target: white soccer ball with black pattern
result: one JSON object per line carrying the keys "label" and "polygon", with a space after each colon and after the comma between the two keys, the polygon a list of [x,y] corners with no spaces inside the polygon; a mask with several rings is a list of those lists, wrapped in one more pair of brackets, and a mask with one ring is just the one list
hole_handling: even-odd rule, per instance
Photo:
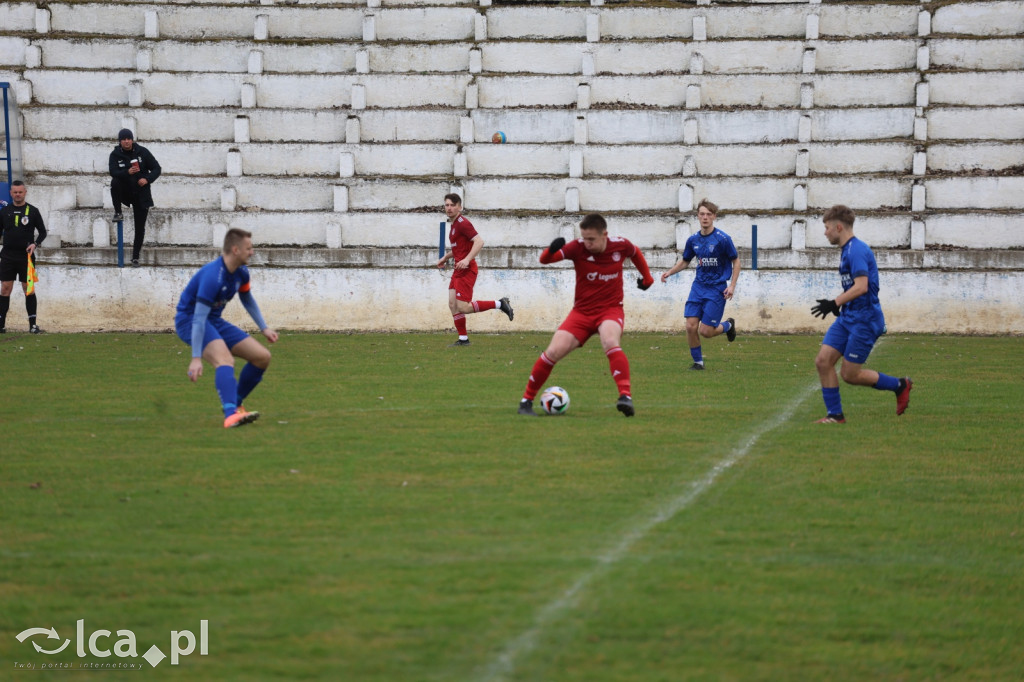
{"label": "white soccer ball with black pattern", "polygon": [[540,398],[540,404],[545,413],[549,415],[559,415],[563,414],[568,410],[570,403],[570,398],[568,392],[564,388],[557,386],[550,386],[542,391]]}

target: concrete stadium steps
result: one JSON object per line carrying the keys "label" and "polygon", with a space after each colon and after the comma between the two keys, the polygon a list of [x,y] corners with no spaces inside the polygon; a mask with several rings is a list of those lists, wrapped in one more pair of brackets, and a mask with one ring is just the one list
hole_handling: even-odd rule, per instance
{"label": "concrete stadium steps", "polygon": [[[129,109],[122,106],[30,106],[22,109],[26,139],[106,141],[112,150],[116,133],[129,118],[140,143],[184,141],[212,143],[237,141],[236,123],[247,127],[249,141],[314,143],[340,143],[348,141],[348,125],[354,125],[360,142],[490,143],[494,131],[505,131],[509,143],[534,144],[571,143],[597,145],[674,144],[747,145],[799,141],[829,142],[913,139],[916,110],[912,107],[872,107],[825,109],[742,109],[717,111],[674,109],[591,109],[585,111],[535,108],[458,110],[441,108],[411,109],[347,110],[191,108],[179,104],[172,107]],[[936,116],[948,118],[950,123],[937,122],[952,134],[964,119],[984,128],[962,134],[999,135],[1002,127],[987,131],[988,124],[1016,123],[1022,115],[1023,108],[936,109]],[[1003,134],[1013,140],[1012,130]]]}
{"label": "concrete stadium steps", "polygon": [[[480,3],[433,2],[426,6],[406,0],[382,2],[371,0],[366,3],[333,3],[328,8],[312,1],[279,6],[271,4],[250,5],[239,2],[195,3],[114,3],[106,2],[50,3],[42,10],[51,31],[119,36],[154,34],[164,37],[210,38],[255,37],[260,29],[258,16],[265,17],[264,38],[279,39],[339,38],[389,40],[457,40],[475,37],[479,11],[485,9],[486,38],[572,40],[703,39],[806,37],[808,17],[814,17],[821,37],[917,36],[922,7],[907,3],[838,3],[832,4],[755,2],[682,7],[591,6],[583,2],[572,5],[533,7],[526,13],[521,6],[503,7]],[[935,33],[971,35],[1020,35],[1023,22],[1019,2],[1007,1],[964,3],[936,8],[930,20]],[[40,19],[34,3],[7,3],[0,16],[8,30],[37,31]],[[366,33],[367,13],[372,18],[373,34]],[[423,21],[428,11],[432,20]]]}
{"label": "concrete stadium steps", "polygon": [[458,142],[465,111],[450,109],[383,109],[354,112],[346,109],[321,110],[300,108],[282,109],[196,108],[174,107],[131,109],[115,106],[33,106],[22,110],[26,138],[42,139],[101,140],[114,147],[116,133],[128,119],[139,143],[146,145],[156,142],[198,142],[203,143],[236,142],[238,118],[247,127],[250,140],[268,142],[292,142],[308,144],[312,150],[317,143],[346,142],[350,121],[358,122],[359,137],[362,142]]}
{"label": "concrete stadium steps", "polygon": [[[112,3],[87,0],[40,5],[22,2],[0,4],[0,79],[10,80],[24,120],[26,168],[34,197],[47,194],[55,236],[76,244],[101,243],[108,203],[106,161],[117,129],[128,125],[165,165],[153,218],[155,244],[206,244],[230,223],[271,231],[271,244],[392,246],[375,234],[389,215],[422,217],[453,186],[482,220],[497,220],[496,243],[543,245],[553,219],[571,236],[579,211],[600,210],[627,221],[651,211],[657,216],[638,228],[639,241],[653,249],[675,245],[697,199],[708,195],[739,220],[759,223],[762,248],[798,251],[821,237],[815,213],[838,201],[863,213],[857,232],[882,247],[1021,248],[1024,193],[1024,3],[1005,0],[942,3],[722,0],[688,5],[590,0],[504,5],[484,0],[408,0]],[[542,224],[501,218],[512,213],[546,215]],[[409,240],[406,223],[393,223],[401,245]],[[488,143],[499,129],[510,144]]]}
{"label": "concrete stadium steps", "polygon": [[871,36],[916,35],[920,8],[912,5],[880,5],[829,4],[817,6],[809,3],[750,3],[733,7],[723,3],[707,6],[661,7],[626,7],[607,5],[595,8],[580,6],[536,7],[528,13],[517,7],[491,7],[487,12],[488,38],[588,39],[594,37],[588,27],[588,16],[598,15],[596,28],[601,39],[623,40],[644,39],[694,39],[694,22],[698,19],[698,33],[703,24],[706,39],[745,38],[805,37],[808,15],[820,15],[821,36]]}
{"label": "concrete stadium steps", "polygon": [[[919,78],[915,71],[890,73],[824,74],[774,74],[611,76],[593,76],[582,83],[579,76],[548,76],[528,75],[506,76],[484,75],[477,77],[479,107],[496,109],[509,108],[548,107],[594,108],[603,107],[713,108],[754,107],[765,109],[801,107],[804,84],[812,88],[814,107],[912,106],[915,102],[916,88]],[[581,84],[587,88],[589,106],[579,107]],[[1010,84],[1014,83],[1014,74],[1002,78]],[[949,87],[954,88],[956,83],[951,81]]]}
{"label": "concrete stadium steps", "polygon": [[[160,185],[194,176],[209,176],[206,181],[232,183],[274,177],[285,179],[303,177],[334,185],[386,178],[398,185],[407,184],[402,177],[433,177],[434,185],[451,177],[459,154],[464,155],[468,176],[516,178],[522,176],[579,177],[701,177],[793,176],[804,154],[805,175],[863,174],[912,171],[913,142],[824,142],[816,144],[704,145],[666,144],[661,145],[483,144],[452,145],[372,144],[325,144],[313,146],[297,143],[159,143],[159,162],[167,171]],[[25,141],[25,154],[47,160],[44,168],[33,169],[40,179],[56,174],[75,174],[74,183],[81,185],[96,180],[108,185],[108,156],[113,146],[108,142],[67,140]],[[976,151],[974,167],[1003,170],[1021,146],[989,144],[956,147]],[[89,194],[79,193],[84,206],[92,205],[85,198]],[[950,145],[935,148],[949,155]],[[228,173],[233,167],[242,171],[238,176]]]}
{"label": "concrete stadium steps", "polygon": [[[355,110],[387,108],[437,107],[467,108],[467,87],[475,84],[480,108],[560,108],[637,107],[700,108],[757,107],[763,109],[808,106],[827,107],[912,106],[917,102],[918,73],[911,71],[890,73],[681,75],[657,76],[593,76],[583,82],[579,76],[435,74],[253,74],[241,73],[100,71],[36,68],[22,72],[34,102],[44,105],[162,106],[331,109],[340,108]],[[1018,103],[1024,84],[1024,72],[987,72],[982,74],[938,73],[928,78],[935,104],[1005,105]],[[989,91],[969,94],[967,85],[974,78]],[[804,102],[804,88],[809,88],[809,101]]]}
{"label": "concrete stadium steps", "polygon": [[[326,109],[401,108],[425,106],[464,107],[470,74],[420,75],[416,74],[354,75],[190,73],[115,71],[75,71],[60,69],[25,69],[24,79],[30,83],[33,100],[41,104],[56,105],[127,105],[135,108],[145,106],[235,107]],[[252,104],[245,103],[247,87],[252,89]]]}
{"label": "concrete stadium steps", "polygon": [[[595,75],[688,74],[699,63],[700,72],[706,75],[766,73],[770,74],[803,73],[807,44],[798,40],[767,40],[724,40],[716,42],[636,42],[562,43],[554,42],[490,41],[480,44],[482,73],[576,74]],[[915,69],[918,45],[917,39],[904,38],[885,40],[840,41],[815,41],[815,69],[819,72],[839,71],[891,71]]]}
{"label": "concrete stadium steps", "polygon": [[[175,4],[86,2],[78,3],[49,3],[44,10],[49,30],[74,34],[214,39],[229,38],[283,39],[416,40],[450,41],[475,39],[616,40],[670,39],[709,40],[744,38],[807,38],[809,16],[813,18],[821,38],[917,36],[922,8],[909,4],[837,4],[744,2],[742,6],[650,7],[570,5],[537,7],[525,13],[522,7],[480,7],[474,3],[431,3],[429,7],[410,2],[351,4],[298,3],[283,7],[268,3],[256,6],[230,2]],[[1019,4],[1008,1],[971,3],[936,8],[932,22],[935,33],[976,35],[1021,34]],[[3,18],[9,30],[38,31],[40,19],[33,3],[10,3]],[[484,31],[477,27],[483,17]]]}
{"label": "concrete stadium steps", "polygon": [[[155,34],[160,37],[209,39],[258,37],[264,39],[316,40],[363,39],[367,6],[342,7],[317,5],[299,6],[254,5],[244,6],[203,4],[197,5],[140,5],[100,2],[52,3],[47,5],[51,30],[62,33],[119,36],[139,36]],[[446,7],[442,5],[427,7],[378,8],[374,12],[374,34],[377,40],[465,40],[474,36],[476,9],[471,7]]]}
{"label": "concrete stadium steps", "polygon": [[929,87],[929,103],[971,106],[1007,106],[1018,105],[1024,102],[1024,70],[996,72],[938,72],[929,74],[927,80]]}
{"label": "concrete stadium steps", "polygon": [[[157,35],[161,37],[210,39],[260,36],[264,39],[466,40],[475,37],[479,3],[431,3],[427,6],[407,1],[358,4],[333,3],[327,8],[318,3],[244,5],[240,2],[198,3],[117,3],[105,2],[49,3],[42,10],[49,30],[66,33],[118,36]],[[575,5],[536,7],[525,13],[522,7],[486,7],[486,38],[529,38],[571,40],[598,38],[615,40],[654,39],[805,37],[808,15],[819,16],[822,37],[916,35],[919,9],[912,5],[825,5],[747,2],[744,6],[638,7],[609,5],[594,7],[582,2]],[[41,19],[34,3],[9,3],[4,17],[8,30],[37,31]],[[937,23],[964,21],[961,13],[936,11]],[[367,35],[366,14],[370,13],[372,32]]]}
{"label": "concrete stadium steps", "polygon": [[933,32],[940,34],[990,36],[1017,36],[1024,35],[1024,6],[1013,0],[995,0],[986,2],[972,2],[953,4],[936,8],[931,22]]}
{"label": "concrete stadium steps", "polygon": [[[579,119],[584,120],[587,145],[688,144],[698,153],[701,145],[776,143],[799,138],[801,117],[808,117],[807,142],[830,143],[839,141],[913,139],[915,112],[910,107],[853,109],[700,111],[594,109],[584,112],[560,110],[473,110],[467,117],[463,111],[440,109],[346,111],[172,108],[132,110],[132,127],[141,144],[193,141],[208,144],[236,141],[236,123],[241,117],[252,142],[345,143],[349,124],[357,123],[360,142],[489,143],[494,131],[503,130],[511,143],[575,143]],[[100,140],[113,149],[115,132],[125,123],[126,110],[120,107],[33,106],[22,110],[26,140]],[[926,119],[928,139],[940,141],[1000,140],[1018,141],[1024,128],[1024,107],[936,107],[929,108]],[[461,139],[463,120],[470,121],[469,139]],[[692,139],[687,139],[687,120],[692,120]]]}
{"label": "concrete stadium steps", "polygon": [[[154,209],[147,224],[147,243],[156,246],[211,246],[220,243],[224,231],[231,226],[252,231],[258,244],[275,246],[314,245],[335,248],[361,246],[377,248],[410,247],[432,247],[435,260],[439,224],[444,216],[440,213],[367,212],[327,213],[311,211],[221,213],[214,211],[201,211]],[[527,216],[496,212],[475,211],[466,215],[476,224],[488,247],[527,246],[540,249],[557,236],[574,239],[581,215],[576,212]],[[610,232],[627,236],[642,248],[680,249],[686,238],[697,228],[696,221],[680,220],[676,214],[643,212],[639,214],[609,214]],[[59,229],[62,244],[72,246],[108,246],[116,243],[116,225],[109,222],[110,210],[54,211],[52,220]],[[802,218],[785,214],[756,218],[740,213],[732,213],[722,218],[722,229],[733,230],[737,245],[750,245],[750,224],[757,223],[761,248],[790,248],[792,241],[793,224]],[[889,217],[878,222],[890,243],[904,243],[909,227],[905,218]],[[131,215],[125,217],[125,231],[130,242]]]}
{"label": "concrete stadium steps", "polygon": [[[488,211],[607,212],[632,211],[692,211],[701,197],[711,197],[731,210],[765,212],[807,207],[811,209],[845,203],[859,209],[885,208],[910,210],[914,177],[871,176],[830,176],[799,178],[772,176],[724,177],[665,177],[641,176],[608,178],[528,177],[472,177],[461,182],[467,209]],[[437,206],[450,185],[442,177],[421,183],[399,182],[377,178],[364,180],[303,177],[226,178],[167,176],[158,181],[157,205],[173,209],[274,211],[299,210],[335,211],[416,209]],[[944,182],[942,207],[978,208],[971,195],[987,187],[986,196],[1012,188],[1020,178],[975,178],[929,179],[924,188]],[[107,178],[96,175],[66,178],[43,176],[37,182],[75,185],[79,206],[109,206]],[[1013,208],[1024,202],[1023,198],[1003,197],[998,208]]]}
{"label": "concrete stadium steps", "polygon": [[[401,247],[291,248],[287,247],[263,248],[258,244],[252,265],[257,268],[280,268],[310,270],[342,268],[422,270],[428,272],[435,269],[436,251],[429,248]],[[880,247],[873,249],[881,271],[975,271],[983,275],[987,272],[998,277],[1002,272],[1024,270],[1024,252],[1000,250],[962,250],[934,249],[913,251]],[[763,272],[782,270],[817,270],[835,273],[835,250],[830,248],[810,248],[803,250],[758,250],[758,263]],[[539,247],[486,247],[480,252],[479,261],[482,268],[496,270],[570,269],[566,262],[545,266],[538,262]],[[140,260],[146,267],[200,267],[219,255],[219,248],[214,246],[178,247],[146,247]],[[113,266],[118,262],[115,247],[87,247],[83,248],[48,248],[41,251],[39,262],[44,265]],[[647,248],[644,255],[655,274],[670,268],[680,255],[674,250]],[[741,265],[750,277],[751,252],[748,247],[737,246]],[[436,283],[443,287],[447,284],[442,280]]]}
{"label": "concrete stadium steps", "polygon": [[976,71],[1019,69],[1024,62],[1024,41],[1017,39],[990,39],[937,38],[929,40],[930,64],[934,68]]}
{"label": "concrete stadium steps", "polygon": [[[321,44],[229,40],[119,39],[101,38],[28,38],[0,37],[0,58],[4,64],[29,65],[28,47],[38,48],[39,65],[50,68],[184,72],[275,73],[354,73],[364,67],[368,73],[399,73],[422,72],[427,64],[430,72],[461,72],[470,70],[470,50],[479,49],[482,73],[582,74],[586,76],[601,75],[684,74],[803,73],[808,65],[806,51],[812,48],[814,72],[885,71],[914,70],[917,62],[919,39],[905,38],[832,41],[768,40],[723,40],[715,42],[629,42],[575,43],[504,41],[380,45],[358,41]],[[929,53],[934,67],[980,70],[1009,70],[1019,66],[1024,50],[1016,40],[936,40]],[[366,53],[365,67],[358,65],[359,52]]]}
{"label": "concrete stadium steps", "polygon": [[[404,212],[241,211],[232,212],[154,209],[147,224],[147,246],[219,246],[225,230],[232,226],[252,231],[258,244],[277,247],[378,248],[415,247],[432,248],[435,260],[440,213]],[[857,234],[877,248],[924,250],[935,247],[950,247],[967,250],[1013,249],[1020,261],[1024,256],[1018,245],[1024,221],[1020,210],[983,210],[934,211],[911,219],[903,211],[858,210]],[[806,248],[828,248],[821,224],[822,207],[808,212],[780,211],[724,212],[716,224],[732,236],[738,247],[752,247],[751,225],[758,225],[758,248],[774,252],[801,251]],[[554,237],[575,238],[580,214],[567,212],[526,215],[495,211],[475,211],[469,214],[489,247],[519,247],[544,248]],[[611,233],[626,236],[643,249],[681,249],[687,237],[699,228],[694,217],[681,218],[675,211],[607,213]],[[111,223],[108,209],[51,210],[54,233],[46,248],[94,246],[106,247],[116,243],[116,225]],[[126,212],[124,228],[129,243],[132,235],[132,215]]]}
{"label": "concrete stadium steps", "polygon": [[473,133],[471,141],[488,142],[494,132],[500,130],[506,133],[510,142],[531,143],[575,142],[591,144],[764,144],[801,141],[855,141],[913,139],[915,111],[912,107],[860,108],[799,110],[795,109],[744,109],[725,111],[665,109],[597,109],[585,111],[522,109],[478,109],[472,111]]}
{"label": "concrete stadium steps", "polygon": [[[323,144],[313,146],[296,143],[162,143],[151,150],[167,174],[159,181],[163,186],[176,177],[197,175],[253,176],[302,176],[325,179],[348,177],[353,175],[398,177],[425,176],[447,178],[452,176],[455,145],[378,144],[374,145]],[[108,174],[108,157],[114,146],[108,142],[79,142],[67,140],[25,141],[24,149],[47,160],[44,168],[30,168],[34,172],[77,172]]]}
{"label": "concrete stadium steps", "polygon": [[[793,247],[789,227],[796,218],[777,221],[774,216],[792,211],[797,200],[804,201],[810,214],[844,202],[866,216],[880,207],[891,212],[903,212],[895,242],[883,235],[872,235],[874,245],[895,246],[911,244],[909,205],[927,197],[928,210],[913,219],[928,225],[915,249],[930,244],[949,244],[966,248],[1019,248],[1024,208],[1024,176],[934,177],[915,182],[911,176],[901,180],[882,175],[857,177],[825,176],[795,181],[788,178],[698,178],[591,180],[557,178],[468,180],[460,188],[468,210],[492,223],[507,224],[510,233],[494,232],[498,244],[546,244],[548,231],[535,242],[524,225],[560,223],[571,236],[576,212],[602,212],[615,216],[628,212],[650,216],[638,232],[642,246],[671,246],[679,236],[673,226],[694,223],[689,213],[698,199],[708,195],[728,207],[719,222],[724,226],[736,221],[762,225],[761,246],[768,249]],[[211,243],[214,225],[229,224],[256,230],[271,227],[277,244],[392,245],[391,238],[405,239],[404,224],[431,225],[437,222],[427,210],[449,186],[441,182],[354,181],[344,185],[296,180],[237,178],[233,183],[205,177],[167,182],[161,193],[161,204],[150,213],[151,241],[164,244]],[[97,221],[106,222],[111,214],[105,181],[96,177],[91,183],[65,184],[59,197],[49,202],[48,227],[54,238],[70,244],[94,244]],[[500,216],[509,212],[538,212],[545,217],[501,222]],[[960,229],[983,219],[993,225],[989,230],[967,230],[966,236],[953,239]],[[959,228],[940,227],[953,224],[956,210],[966,214]],[[336,225],[343,233],[332,238],[326,226]],[[858,234],[865,235],[863,225],[871,223],[858,220]],[[78,208],[69,210],[68,204],[77,199]],[[87,210],[80,207],[90,204],[101,208]],[[935,237],[940,229],[951,237]],[[45,193],[45,184],[33,191]],[[113,226],[101,228],[113,235]],[[53,183],[61,178],[42,178]]]}
{"label": "concrete stadium steps", "polygon": [[[973,142],[931,143],[927,149],[927,162],[929,171],[933,173],[958,173],[984,171],[1024,174],[1024,143],[1017,141],[1004,143]],[[1020,122],[1020,129],[1024,131],[1024,117]]]}
{"label": "concrete stadium steps", "polygon": [[1024,135],[1024,106],[1007,107],[931,107],[927,115],[927,134],[929,139],[943,141],[1000,140],[1017,143]]}
{"label": "concrete stadium steps", "polygon": [[19,40],[22,54],[29,44],[40,48],[41,66],[48,68],[69,68],[199,73],[210,72],[240,73],[339,74],[357,72],[359,52],[365,52],[369,71],[383,73],[462,72],[469,71],[471,43],[375,45],[357,41],[320,44],[275,42],[271,43],[246,40],[103,39],[8,39],[0,42],[0,55],[6,55],[5,63],[25,63],[24,55],[19,56]]}

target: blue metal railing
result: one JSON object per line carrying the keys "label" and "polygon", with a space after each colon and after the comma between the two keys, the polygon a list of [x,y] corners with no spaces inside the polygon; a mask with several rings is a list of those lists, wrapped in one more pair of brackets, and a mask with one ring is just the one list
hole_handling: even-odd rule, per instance
{"label": "blue metal railing", "polygon": [[10,83],[6,82],[0,82],[0,88],[2,88],[3,98],[4,131],[5,141],[3,153],[6,155],[2,158],[6,163],[6,173],[4,181],[0,187],[0,200],[6,202],[10,202],[10,184],[13,179],[11,134],[10,133],[9,94]]}

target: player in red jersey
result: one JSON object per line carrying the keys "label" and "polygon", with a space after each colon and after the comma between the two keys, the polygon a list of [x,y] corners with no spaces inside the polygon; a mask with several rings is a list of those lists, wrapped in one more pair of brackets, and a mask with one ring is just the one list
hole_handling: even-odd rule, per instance
{"label": "player in red jersey", "polygon": [[555,332],[549,345],[533,366],[518,411],[520,415],[536,416],[532,401],[549,376],[555,364],[575,349],[581,347],[594,333],[598,334],[619,393],[616,408],[629,418],[635,413],[631,395],[629,362],[620,345],[624,324],[623,293],[623,267],[626,258],[630,259],[642,276],[636,279],[638,288],[645,291],[654,281],[645,258],[639,249],[625,238],[608,236],[606,220],[600,214],[588,214],[580,223],[581,238],[568,243],[562,238],[555,239],[540,256],[540,263],[547,264],[569,259],[574,263],[576,278],[574,308]]}
{"label": "player in red jersey", "polygon": [[438,268],[444,268],[448,260],[454,260],[454,268],[449,287],[449,306],[459,338],[451,346],[470,346],[465,319],[465,315],[496,309],[506,314],[509,320],[513,319],[514,314],[508,298],[504,297],[497,301],[473,301],[473,291],[478,273],[478,268],[475,258],[485,243],[471,223],[462,213],[462,198],[457,194],[451,193],[444,196],[444,210],[451,224],[448,241],[450,248],[437,263]]}

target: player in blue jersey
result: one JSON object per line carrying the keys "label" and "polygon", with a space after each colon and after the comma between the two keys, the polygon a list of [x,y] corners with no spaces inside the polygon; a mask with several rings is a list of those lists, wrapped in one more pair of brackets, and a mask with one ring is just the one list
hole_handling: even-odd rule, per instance
{"label": "player in blue jersey", "polygon": [[713,226],[719,207],[705,198],[698,205],[698,218],[700,230],[688,238],[680,258],[670,270],[661,275],[661,282],[666,282],[668,278],[688,267],[693,258],[697,258],[697,270],[684,309],[687,337],[693,362],[689,370],[705,370],[700,337],[709,338],[725,333],[730,343],[737,337],[734,318],[723,319],[726,302],[733,298],[740,270],[738,254],[730,236]]}
{"label": "player in blue jersey", "polygon": [[830,312],[838,317],[827,331],[815,361],[822,387],[822,394],[827,414],[816,423],[845,423],[835,365],[842,358],[840,375],[847,384],[869,386],[879,390],[892,391],[896,397],[896,415],[902,415],[907,408],[913,383],[909,378],[897,378],[862,368],[878,338],[887,331],[879,299],[879,274],[874,254],[866,244],[854,236],[853,227],[855,216],[851,209],[843,205],[834,205],[824,215],[825,235],[831,245],[841,245],[840,275],[844,292],[834,299],[818,299],[811,313],[824,319]]}
{"label": "player in blue jersey", "polygon": [[[202,267],[191,279],[180,297],[175,318],[175,328],[179,337],[193,349],[187,375],[194,383],[203,373],[203,359],[215,368],[215,386],[223,407],[225,429],[251,423],[259,417],[259,413],[246,411],[241,403],[260,381],[271,360],[270,351],[242,330],[222,319],[223,308],[237,293],[244,307],[268,341],[274,344],[278,339],[278,333],[265,323],[250,289],[250,277],[247,265],[254,252],[250,232],[231,228],[225,236],[222,256]],[[241,357],[247,361],[236,380],[234,370],[234,357]]]}

